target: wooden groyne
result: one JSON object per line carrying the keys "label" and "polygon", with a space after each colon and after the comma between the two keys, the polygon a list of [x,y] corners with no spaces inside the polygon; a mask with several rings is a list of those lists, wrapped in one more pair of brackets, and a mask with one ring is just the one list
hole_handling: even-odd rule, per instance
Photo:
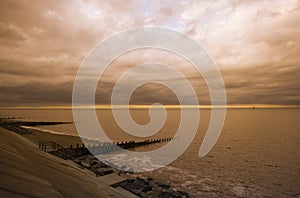
{"label": "wooden groyne", "polygon": [[95,155],[100,154],[105,154],[122,149],[126,149],[153,144],[167,142],[173,139],[174,138],[159,138],[157,139],[153,139],[136,142],[137,141],[130,141],[112,142],[114,143],[108,142],[101,142],[98,144],[90,145],[89,144],[87,148],[84,144],[79,145],[79,144],[74,145],[76,146],[71,145],[68,147],[64,147],[52,141],[44,142],[39,142],[39,148],[44,151],[65,159],[67,159],[79,157],[85,155],[91,154]]}

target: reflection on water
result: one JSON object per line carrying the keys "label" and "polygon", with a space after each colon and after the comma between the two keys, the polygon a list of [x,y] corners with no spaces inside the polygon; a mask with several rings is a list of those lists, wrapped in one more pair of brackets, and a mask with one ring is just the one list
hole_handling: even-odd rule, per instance
{"label": "reflection on water", "polygon": [[[229,109],[223,130],[221,136],[212,151],[206,156],[202,158],[198,158],[198,152],[209,121],[210,110],[201,110],[201,117],[199,129],[195,139],[187,151],[179,158],[167,167],[151,172],[145,173],[142,175],[148,175],[164,181],[168,181],[178,188],[183,188],[192,192],[196,195],[207,197],[222,195],[229,196],[284,196],[299,195],[300,191],[300,124],[299,120],[300,114],[300,109]],[[0,110],[0,116],[18,116],[28,120],[63,121],[72,121],[72,114],[71,110]],[[126,140],[135,138],[124,132],[117,126],[113,119],[109,110],[98,110],[97,113],[101,124],[111,139],[116,140]],[[168,137],[176,132],[180,114],[179,110],[168,110],[168,117],[165,127],[154,137]],[[47,130],[77,135],[74,125],[57,125],[55,126],[42,126],[40,127]],[[144,124],[150,121],[146,110],[132,110],[131,114],[138,123]],[[145,151],[155,149],[157,145],[147,145],[150,147],[140,147],[135,151]]]}

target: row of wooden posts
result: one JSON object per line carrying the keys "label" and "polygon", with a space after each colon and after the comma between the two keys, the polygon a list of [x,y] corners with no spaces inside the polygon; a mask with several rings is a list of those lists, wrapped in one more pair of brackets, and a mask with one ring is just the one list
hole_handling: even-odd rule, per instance
{"label": "row of wooden posts", "polygon": [[71,145],[68,147],[64,147],[52,141],[48,142],[39,142],[39,148],[44,151],[48,152],[63,158],[67,158],[78,157],[89,154],[103,154],[118,150],[122,148],[125,149],[141,146],[151,144],[166,142],[171,140],[174,138],[160,138],[158,139],[154,139],[146,140],[138,142],[134,141],[130,141],[112,142],[114,143],[108,142],[102,142],[98,144],[92,145],[93,146],[89,145],[86,148],[84,144],[80,145],[76,143],[76,146]]}

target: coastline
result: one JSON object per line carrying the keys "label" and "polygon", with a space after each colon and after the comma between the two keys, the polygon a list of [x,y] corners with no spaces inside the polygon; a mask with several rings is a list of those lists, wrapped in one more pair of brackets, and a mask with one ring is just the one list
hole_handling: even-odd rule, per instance
{"label": "coastline", "polygon": [[[118,170],[104,164],[92,155],[88,153],[78,157],[67,159],[62,159],[57,156],[54,156],[49,153],[42,151],[39,147],[41,142],[54,142],[66,148],[74,147],[76,145],[83,145],[81,138],[77,136],[54,133],[39,130],[28,127],[23,128],[21,124],[5,122],[1,122],[0,129],[1,133],[7,133],[11,135],[14,133],[15,138],[10,138],[15,142],[16,136],[23,141],[26,141],[26,147],[30,147],[30,152],[37,152],[45,157],[49,157],[54,158],[60,161],[59,164],[66,166],[71,166],[64,163],[71,164],[73,172],[68,173],[68,171],[58,168],[65,173],[63,174],[58,173],[54,176],[55,180],[60,180],[64,174],[73,175],[75,180],[81,180],[85,173],[88,173],[88,177],[91,183],[99,182],[100,190],[104,188],[106,193],[106,187],[108,190],[108,197],[124,197],[131,198],[142,197],[146,198],[151,197],[195,197],[185,191],[173,189],[171,185],[162,181],[158,181],[151,177],[146,176],[138,176],[129,172]],[[89,192],[82,191],[82,193],[94,198],[94,194]],[[105,193],[100,196],[97,191],[95,198],[96,197],[107,197]],[[40,159],[36,158],[31,163],[40,163]],[[14,184],[6,189],[3,191],[8,191],[14,188]],[[80,173],[74,173],[75,167],[80,170]],[[59,167],[54,164],[50,165],[55,169]],[[54,175],[47,175],[47,173],[43,173],[52,178]],[[14,163],[20,163],[17,158]],[[14,166],[14,164],[8,164],[9,167]],[[5,150],[7,146],[5,146],[1,150]],[[43,166],[48,163],[44,163],[40,165]],[[109,191],[113,188],[113,192]],[[24,189],[25,194],[28,193]],[[16,150],[21,150],[25,148],[18,149]],[[75,176],[80,174],[80,177]],[[67,185],[63,183],[62,186]],[[42,167],[41,170],[44,172]],[[12,130],[7,130],[8,128]],[[72,197],[68,195],[67,197]]]}
{"label": "coastline", "polygon": [[26,138],[32,142],[37,145],[41,142],[49,141],[53,141],[57,143],[62,146],[67,147],[71,145],[82,144],[81,138],[77,136],[68,135],[64,134],[57,134],[49,132],[43,131],[41,131],[37,129],[28,128],[26,129],[30,132],[29,133],[23,134],[21,135]]}
{"label": "coastline", "polygon": [[82,197],[86,196],[93,197],[124,197],[122,193],[119,191],[98,180],[97,177],[90,172],[79,167],[71,161],[58,158],[39,150],[35,144],[18,134],[0,127],[0,141],[1,151],[0,156],[1,165],[0,196],[4,197]]}

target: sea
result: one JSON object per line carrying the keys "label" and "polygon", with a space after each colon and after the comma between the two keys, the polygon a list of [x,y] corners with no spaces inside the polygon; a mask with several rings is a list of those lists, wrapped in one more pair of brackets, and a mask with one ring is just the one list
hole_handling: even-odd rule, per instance
{"label": "sea", "polygon": [[[211,109],[199,109],[201,115],[197,132],[193,141],[185,152],[173,162],[166,166],[150,172],[136,173],[137,176],[150,177],[162,181],[170,183],[173,188],[184,190],[198,197],[300,197],[300,109],[243,109],[233,108],[227,110],[225,122],[220,137],[211,151],[205,157],[199,157],[198,152],[210,121]],[[1,109],[0,117],[13,117],[24,120],[33,121],[61,121],[73,122],[72,110],[68,109]],[[98,109],[97,114],[99,122],[111,140],[116,141],[141,140],[144,138],[131,136],[119,127],[109,109]],[[168,109],[166,122],[158,133],[148,138],[161,138],[170,137],[175,134],[179,126],[181,113],[179,109]],[[78,132],[74,124],[62,124],[64,125],[35,126],[35,128],[43,132],[58,133],[78,136]],[[150,120],[148,109],[132,109],[130,112],[133,120],[140,124],[147,124]],[[148,151],[157,149],[160,145],[154,146],[149,145],[137,149],[136,152]]]}

